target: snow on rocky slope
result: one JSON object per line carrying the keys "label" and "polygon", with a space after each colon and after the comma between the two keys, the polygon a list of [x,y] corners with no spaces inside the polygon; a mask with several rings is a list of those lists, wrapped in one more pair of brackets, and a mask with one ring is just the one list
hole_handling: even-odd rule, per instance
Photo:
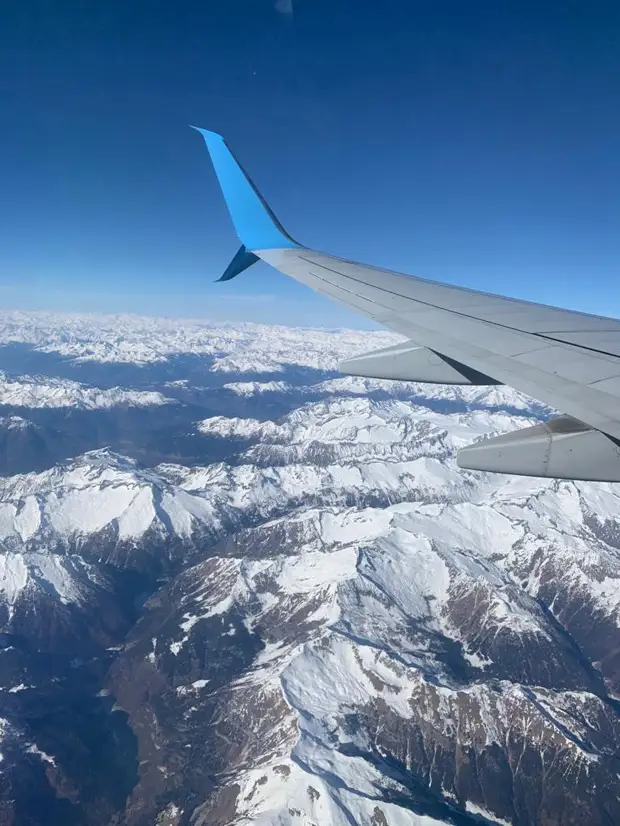
{"label": "snow on rocky slope", "polygon": [[200,320],[176,319],[160,319],[132,316],[106,316],[4,311],[0,311],[0,344],[29,344],[44,352],[56,353],[69,358],[95,362],[145,364],[163,361],[174,356],[190,354],[213,357],[212,370],[224,373],[262,373],[281,372],[284,366],[293,365],[332,371],[340,360],[370,347],[381,347],[394,343],[399,338],[391,333],[348,330],[338,332],[338,347],[334,349],[334,333],[318,329],[310,330],[258,324],[214,324]]}
{"label": "snow on rocky slope", "polygon": [[101,389],[84,385],[78,382],[65,379],[53,379],[28,376],[22,376],[18,379],[13,379],[0,372],[0,406],[35,408],[75,408],[87,410],[108,409],[116,406],[143,407],[175,403],[172,399],[168,399],[161,393],[129,390],[118,387],[110,389]]}
{"label": "snow on rocky slope", "polygon": [[458,448],[492,432],[513,429],[528,424],[529,420],[500,412],[490,418],[488,410],[465,412],[458,415],[435,414],[430,418],[428,408],[409,400],[391,399],[380,401],[365,397],[351,398],[334,395],[323,401],[303,405],[277,421],[261,421],[241,418],[215,417],[202,421],[198,427],[202,434],[223,438],[246,439],[251,444],[241,457],[244,463],[275,465],[287,465],[296,462],[307,464],[327,464],[334,456],[339,464],[352,464],[361,459],[382,460],[387,467],[383,471],[388,473],[399,458],[410,460],[417,455],[447,460]]}
{"label": "snow on rocky slope", "polygon": [[133,461],[107,450],[94,451],[43,472],[0,478],[0,543],[14,552],[45,547],[103,558],[118,565],[133,565],[132,557],[147,540],[167,547],[168,561],[174,566],[171,549],[197,549],[220,538],[225,532],[314,502],[340,504],[388,503],[407,500],[443,501],[467,497],[480,482],[475,475],[455,474],[453,458],[455,448],[493,429],[508,429],[526,421],[506,415],[475,412],[451,416],[437,415],[429,421],[428,411],[409,402],[338,399],[305,405],[277,422],[212,417],[197,425],[201,433],[249,440],[238,452],[234,464],[220,463],[195,468],[169,464],[146,470]]}
{"label": "snow on rocky slope", "polygon": [[[484,435],[519,428],[546,411],[507,388],[437,388],[327,375],[338,359],[389,342],[384,334],[289,331],[252,325],[180,325],[161,321],[12,314],[4,318],[4,339],[95,362],[154,363],[181,353],[208,356],[211,372],[253,374],[251,381],[221,381],[217,392],[239,400],[242,415],[197,415],[186,438],[231,444],[227,458],[187,466],[178,461],[147,467],[107,449],[88,452],[45,471],[0,478],[0,667],[0,717],[5,718],[2,772],[29,813],[45,811],[49,822],[125,826],[313,826],[481,826],[570,826],[620,823],[620,488],[614,486],[515,478],[460,472],[453,461],[457,448]],[[274,417],[264,414],[270,397],[289,412]],[[181,367],[168,386],[189,386]]]}
{"label": "snow on rocky slope", "polygon": [[[180,812],[188,809],[184,783],[197,784],[203,774],[222,778],[216,793],[203,787],[205,799],[196,822],[203,824],[286,823],[422,823],[424,817],[450,823],[475,823],[474,814],[495,823],[604,823],[609,815],[620,819],[620,798],[615,754],[620,725],[614,699],[620,674],[611,639],[618,639],[620,561],[614,549],[583,525],[588,512],[619,503],[612,487],[486,480],[464,500],[430,504],[418,499],[384,508],[315,507],[244,530],[218,544],[215,557],[182,574],[150,604],[110,676],[112,690],[141,731],[149,718],[149,734],[141,743],[141,775],[129,805],[129,823],[137,823],[154,801],[171,799]],[[152,687],[148,703],[135,707],[135,696],[144,682]],[[599,658],[605,647],[612,655],[606,663]]]}
{"label": "snow on rocky slope", "polygon": [[546,412],[546,407],[510,388],[503,386],[477,387],[437,385],[429,393],[429,386],[414,382],[392,381],[364,378],[352,376],[344,376],[314,383],[301,388],[282,381],[268,381],[234,382],[225,384],[222,388],[246,398],[259,395],[281,397],[291,394],[303,394],[314,397],[349,397],[353,396],[383,398],[419,398],[423,404],[432,401],[436,409],[442,405],[455,409],[464,405],[503,410],[520,411],[528,415]]}

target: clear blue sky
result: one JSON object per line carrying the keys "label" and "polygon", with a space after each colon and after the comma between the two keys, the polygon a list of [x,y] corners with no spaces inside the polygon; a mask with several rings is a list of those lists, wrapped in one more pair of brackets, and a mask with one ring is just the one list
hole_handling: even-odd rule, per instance
{"label": "clear blue sky", "polygon": [[389,0],[248,0],[119,0],[112,2],[4,0],[0,20],[0,306],[175,314],[319,325],[364,325],[362,321],[261,265],[227,285],[213,285],[238,246],[201,138],[188,124],[222,131],[289,231],[304,243],[349,257],[432,278],[591,311],[620,315],[620,5],[616,2]]}

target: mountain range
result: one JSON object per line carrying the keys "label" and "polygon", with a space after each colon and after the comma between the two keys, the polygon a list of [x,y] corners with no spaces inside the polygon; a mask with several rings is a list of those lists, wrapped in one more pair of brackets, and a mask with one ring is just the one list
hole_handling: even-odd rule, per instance
{"label": "mountain range", "polygon": [[508,477],[460,471],[454,459],[457,448],[477,439],[528,425],[550,411],[506,387],[461,388],[339,377],[337,361],[396,340],[385,333],[288,329],[268,326],[6,312],[0,319],[0,824],[86,824],[90,826],[442,826],[531,826],[606,826],[620,822],[620,490],[618,486]]}

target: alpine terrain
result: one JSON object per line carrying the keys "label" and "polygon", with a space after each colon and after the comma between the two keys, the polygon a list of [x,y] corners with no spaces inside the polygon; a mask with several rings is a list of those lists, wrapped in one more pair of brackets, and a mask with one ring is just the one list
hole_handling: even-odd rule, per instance
{"label": "alpine terrain", "polygon": [[620,823],[620,486],[473,474],[455,467],[455,451],[476,439],[530,425],[551,411],[507,388],[429,386],[340,376],[337,361],[396,342],[388,333],[288,329],[258,325],[0,312],[0,824],[8,826],[477,826],[612,826]]}

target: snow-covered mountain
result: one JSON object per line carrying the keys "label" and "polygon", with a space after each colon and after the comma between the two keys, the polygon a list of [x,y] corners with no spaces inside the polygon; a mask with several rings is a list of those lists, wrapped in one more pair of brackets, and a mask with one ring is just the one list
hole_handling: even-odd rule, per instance
{"label": "snow-covered mountain", "polygon": [[213,358],[211,370],[224,373],[263,373],[280,372],[288,365],[334,370],[339,360],[373,347],[388,346],[399,338],[387,332],[338,331],[338,349],[333,347],[334,333],[316,328],[312,330],[246,323],[242,324],[216,324],[198,320],[178,319],[160,319],[132,316],[107,316],[0,311],[0,344],[28,344],[42,352],[58,354],[66,358],[112,364],[149,364],[164,361],[179,355],[209,356]]}
{"label": "snow-covered mountain", "polygon": [[87,386],[78,382],[65,379],[53,379],[28,376],[23,376],[16,380],[0,372],[0,406],[35,408],[74,408],[90,410],[97,409],[109,409],[116,406],[133,407],[147,407],[174,403],[173,399],[168,399],[161,393],[129,390],[118,387],[107,389]]}
{"label": "snow-covered mountain", "polygon": [[[319,822],[324,823],[421,823],[425,817],[449,823],[475,823],[474,814],[496,823],[604,822],[609,813],[620,819],[615,753],[620,732],[615,702],[620,674],[612,639],[618,639],[620,560],[615,549],[602,539],[593,513],[618,512],[618,495],[609,487],[487,479],[454,493],[443,484],[447,501],[414,500],[380,508],[318,506],[302,509],[240,532],[218,544],[216,556],[182,574],[152,601],[108,678],[119,703],[140,721],[151,715],[157,722],[143,743],[141,779],[131,798],[129,823],[138,822],[145,807],[172,794],[176,811],[187,811],[184,782],[204,772],[222,778],[217,795],[208,795],[199,823],[218,824]],[[153,689],[148,705],[135,708],[135,694],[145,681]]]}
{"label": "snow-covered mountain", "polygon": [[[153,430],[166,461],[140,462],[114,449],[81,450],[46,469],[0,477],[0,822],[137,826],[271,826],[422,826],[498,824],[556,826],[620,824],[620,489],[613,485],[546,481],[460,472],[453,458],[459,446],[488,434],[521,427],[547,411],[507,388],[446,388],[332,376],[337,359],[389,342],[384,334],[293,331],[267,327],[11,314],[4,317],[4,382],[28,385],[17,369],[15,341],[34,359],[57,352],[97,393],[95,380],[171,399],[181,432],[170,446],[170,430]],[[11,437],[34,428],[35,400],[28,411],[8,412],[3,426]],[[162,405],[155,401],[133,411],[147,424]],[[195,445],[200,461],[185,461],[180,445]],[[70,440],[65,420],[55,417],[54,425]],[[101,411],[82,409],[80,417],[99,417]],[[125,415],[119,402],[105,416]]]}

